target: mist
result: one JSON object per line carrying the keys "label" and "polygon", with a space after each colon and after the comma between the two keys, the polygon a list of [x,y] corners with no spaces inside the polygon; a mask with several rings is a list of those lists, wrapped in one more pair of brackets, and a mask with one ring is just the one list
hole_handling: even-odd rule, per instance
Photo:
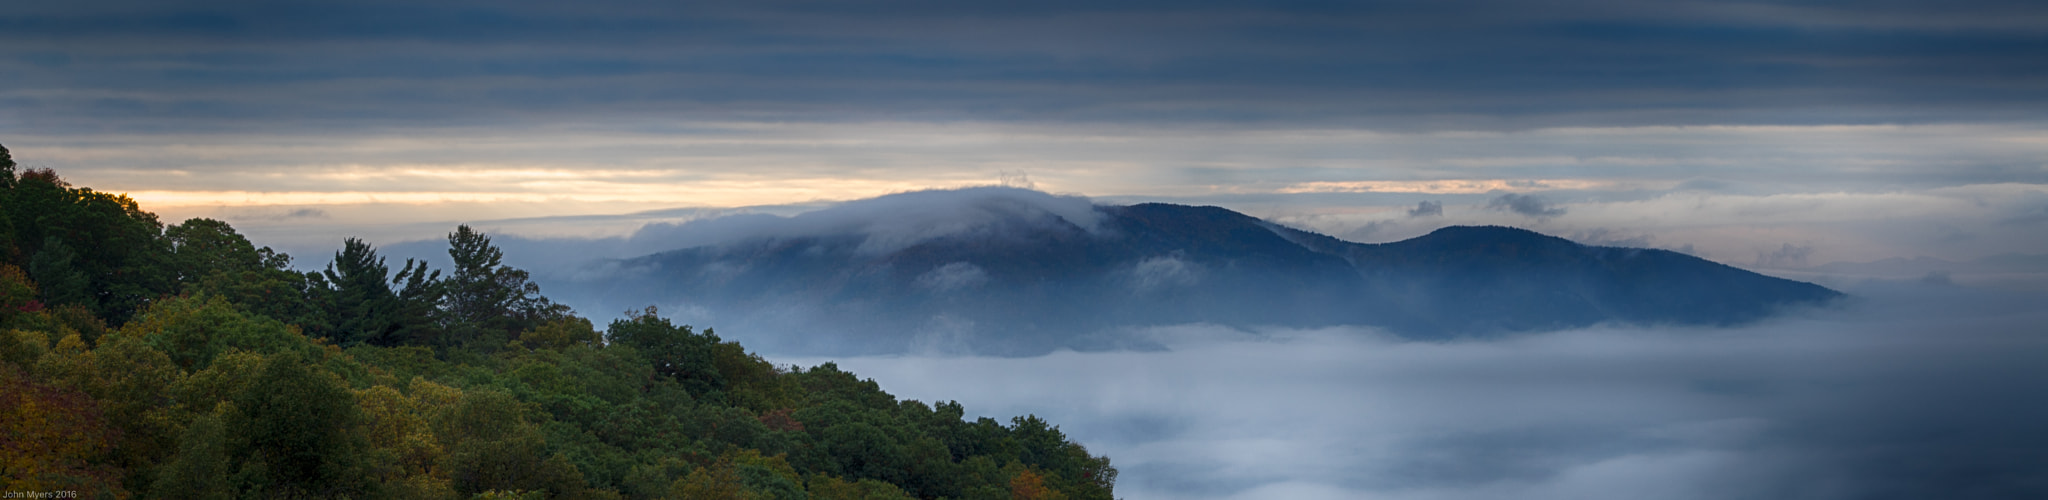
{"label": "mist", "polygon": [[1914,281],[1870,281],[1849,290],[1855,301],[1838,309],[1813,309],[1740,329],[1590,327],[1487,341],[1416,342],[1367,328],[1235,329],[1204,325],[1159,326],[1150,330],[1167,348],[1156,351],[1061,352],[1029,358],[928,355],[849,357],[769,357],[775,362],[811,366],[828,360],[878,382],[901,399],[957,400],[985,417],[1033,413],[1052,421],[1092,451],[1113,457],[1122,472],[1117,491],[1124,498],[1374,498],[1407,499],[1507,498],[1745,498],[1788,499],[1909,498],[2026,498],[2048,494],[2048,415],[2048,340],[2042,294],[1997,291]]}

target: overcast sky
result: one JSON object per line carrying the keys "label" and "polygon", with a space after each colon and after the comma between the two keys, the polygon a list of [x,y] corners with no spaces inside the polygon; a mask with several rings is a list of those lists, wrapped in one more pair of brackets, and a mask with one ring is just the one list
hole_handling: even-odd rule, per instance
{"label": "overcast sky", "polygon": [[[431,2],[81,1],[9,5],[0,20],[0,140],[28,165],[54,167],[80,185],[130,194],[169,218],[216,216],[287,248],[332,248],[343,231],[387,242],[430,237],[461,221],[806,203],[1027,179],[1040,189],[1112,202],[1154,201],[1217,204],[1363,242],[1402,238],[1450,223],[1507,223],[1564,235],[1685,249],[1722,262],[1755,265],[1788,248],[1810,263],[1928,255],[1957,260],[2048,249],[2048,120],[2048,9],[2035,2],[1016,2]],[[634,225],[498,225],[541,234],[626,234]],[[1441,218],[1406,218],[1424,200],[1441,205]]]}

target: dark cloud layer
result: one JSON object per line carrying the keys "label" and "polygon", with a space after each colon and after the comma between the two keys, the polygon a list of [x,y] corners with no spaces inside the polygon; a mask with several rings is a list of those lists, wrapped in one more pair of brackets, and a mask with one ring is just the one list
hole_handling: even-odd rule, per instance
{"label": "dark cloud layer", "polygon": [[1032,2],[1027,4],[874,2],[846,5],[805,2],[435,2],[220,2],[69,2],[14,7],[0,17],[0,68],[12,76],[0,98],[0,130],[172,131],[487,124],[508,119],[565,121],[688,116],[698,119],[1140,121],[1274,121],[1408,128],[1730,123],[1858,123],[2025,119],[2048,98],[2048,34],[2040,5],[2008,2],[1785,3],[1443,2]]}

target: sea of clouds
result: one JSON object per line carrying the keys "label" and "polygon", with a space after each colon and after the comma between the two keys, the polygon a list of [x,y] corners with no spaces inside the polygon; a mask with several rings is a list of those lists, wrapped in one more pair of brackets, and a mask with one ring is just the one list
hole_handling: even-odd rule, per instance
{"label": "sea of clouds", "polygon": [[931,355],[769,359],[805,367],[832,360],[904,399],[961,401],[971,414],[1002,419],[1028,413],[1047,418],[1095,454],[1107,454],[1123,472],[1116,491],[1122,498],[1677,499],[2026,498],[2048,494],[2048,366],[2048,311],[2042,294],[1969,288],[1940,283],[1872,281],[1847,289],[1855,298],[1836,308],[1791,312],[1777,319],[1741,328],[1598,327],[1485,341],[1416,342],[1362,328],[1242,330],[1203,325],[1162,326],[1145,331],[1169,347],[1159,351],[1060,352],[1025,358]]}

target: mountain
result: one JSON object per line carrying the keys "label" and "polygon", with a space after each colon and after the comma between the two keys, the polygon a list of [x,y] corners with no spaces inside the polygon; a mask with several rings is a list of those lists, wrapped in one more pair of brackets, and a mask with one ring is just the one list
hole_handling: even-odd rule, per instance
{"label": "mountain", "polygon": [[1726,325],[1754,321],[1787,306],[1822,303],[1841,294],[1817,285],[1775,278],[1664,250],[1587,246],[1521,229],[1502,227],[1449,227],[1406,241],[1364,245],[1275,224],[1222,208],[1158,204],[1106,206],[1024,190],[979,188],[959,191],[908,193],[851,205],[835,213],[692,223],[728,235],[705,244],[607,263],[605,278],[570,284],[619,308],[650,303],[696,311],[700,320],[779,350],[839,354],[931,350],[1030,355],[1055,349],[1143,348],[1153,344],[1131,332],[1153,325],[1208,323],[1242,327],[1371,325],[1417,339],[1493,336],[1604,323]]}

